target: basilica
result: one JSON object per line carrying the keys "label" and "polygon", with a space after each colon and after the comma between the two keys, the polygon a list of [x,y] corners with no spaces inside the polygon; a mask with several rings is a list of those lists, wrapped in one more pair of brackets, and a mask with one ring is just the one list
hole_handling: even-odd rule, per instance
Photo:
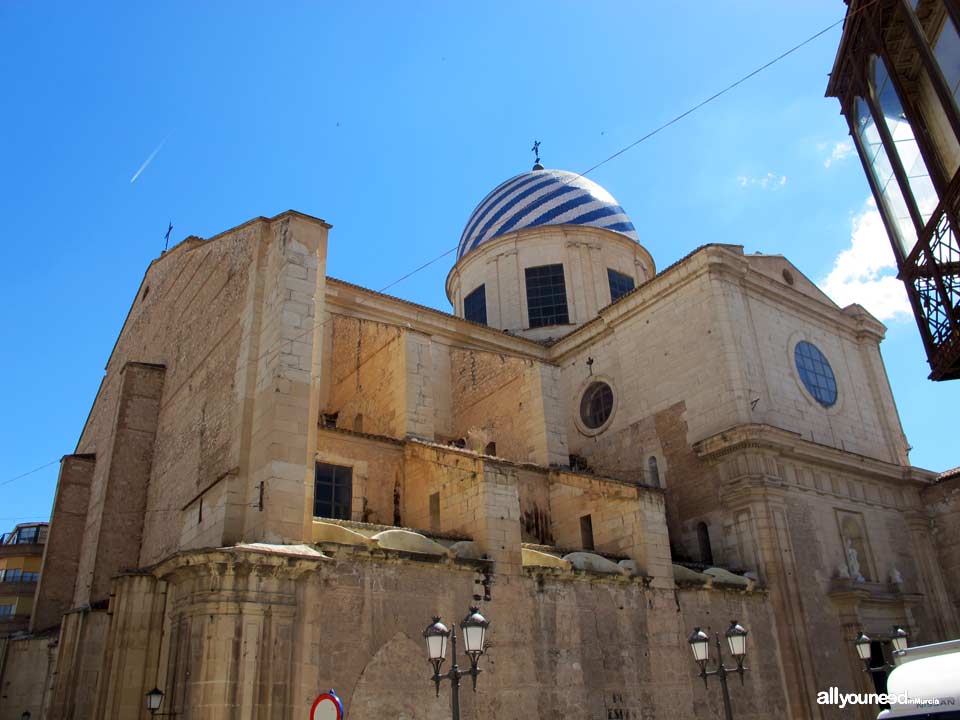
{"label": "basilica", "polygon": [[337,234],[325,221],[293,211],[252,220],[208,239],[190,237],[152,261],[134,298],[74,453],[63,456],[31,628],[0,643],[0,719],[100,720],[148,718],[147,693],[163,714],[196,720],[308,718],[319,695],[335,689],[350,720],[438,720],[451,717],[449,683],[435,688],[422,632],[437,616],[451,628],[474,606],[489,622],[475,693],[466,678],[460,692],[461,717],[474,720],[583,719],[679,720],[723,716],[719,684],[702,681],[688,641],[695,628],[722,636],[734,620],[747,631],[744,682],[731,681],[731,703],[737,719],[876,717],[876,708],[841,709],[816,704],[818,691],[864,692],[874,687],[852,643],[865,632],[878,663],[889,657],[892,627],[902,628],[914,645],[960,636],[960,474],[940,476],[912,465],[880,352],[885,327],[857,304],[839,308],[782,255],[747,254],[739,245],[706,244],[659,270],[630,217],[605,188],[576,174],[538,164],[492,189],[467,219],[445,287],[453,312],[441,312],[327,276],[326,253]]}

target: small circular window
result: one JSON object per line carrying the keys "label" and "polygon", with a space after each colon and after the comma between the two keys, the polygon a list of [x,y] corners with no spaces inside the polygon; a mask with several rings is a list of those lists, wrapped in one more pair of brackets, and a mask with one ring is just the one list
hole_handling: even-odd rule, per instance
{"label": "small circular window", "polygon": [[794,355],[795,364],[804,386],[817,402],[826,408],[834,405],[837,399],[837,388],[835,376],[828,361],[821,351],[814,345],[806,341],[801,341],[796,344]]}
{"label": "small circular window", "polygon": [[610,417],[613,409],[613,391],[608,383],[600,381],[589,384],[582,397],[580,405],[580,419],[588,429],[599,429]]}

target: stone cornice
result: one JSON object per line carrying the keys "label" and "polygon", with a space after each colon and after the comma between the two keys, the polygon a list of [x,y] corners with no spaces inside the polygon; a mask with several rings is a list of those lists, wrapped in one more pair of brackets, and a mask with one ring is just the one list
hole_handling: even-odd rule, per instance
{"label": "stone cornice", "polygon": [[797,433],[762,424],[748,424],[733,427],[694,443],[693,450],[703,460],[714,461],[734,452],[752,448],[773,451],[782,456],[844,471],[866,474],[876,479],[901,483],[907,482],[924,488],[935,482],[936,474],[918,467],[898,465],[816,443],[805,439]]}
{"label": "stone cornice", "polygon": [[440,336],[446,338],[459,347],[513,355],[548,363],[546,347],[534,341],[469,321],[441,311],[374,291],[331,277],[327,277],[327,307],[332,314],[365,318],[394,325],[429,336]]}
{"label": "stone cornice", "polygon": [[771,278],[750,265],[749,258],[744,256],[742,246],[711,244],[697,249],[634,290],[601,310],[597,316],[551,345],[548,357],[555,362],[584,345],[593,342],[605,332],[657,303],[666,301],[673,292],[708,273],[726,277],[753,293],[772,299],[777,304],[788,307],[818,323],[827,323],[833,328],[840,328],[856,341],[861,341],[865,338],[878,343],[884,338],[886,328],[859,305],[852,305],[842,309],[804,294]]}

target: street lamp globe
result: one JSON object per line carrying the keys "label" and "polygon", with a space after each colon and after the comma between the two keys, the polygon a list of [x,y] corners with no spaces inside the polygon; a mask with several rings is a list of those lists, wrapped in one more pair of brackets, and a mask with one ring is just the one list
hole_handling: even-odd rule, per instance
{"label": "street lamp globe", "polygon": [[859,658],[865,662],[869,662],[871,657],[871,638],[861,631],[854,642]]}
{"label": "street lamp globe", "polygon": [[445,659],[450,631],[444,624],[440,622],[440,617],[435,616],[432,623],[424,630],[423,635],[427,643],[428,655],[428,659],[434,666],[435,672],[439,674],[439,669]]}
{"label": "street lamp globe", "polygon": [[731,653],[738,661],[744,657],[746,653],[746,640],[748,632],[735,620],[731,620],[731,623],[725,634]]}
{"label": "street lamp globe", "polygon": [[156,687],[147,693],[146,694],[146,709],[152,714],[156,713],[162,702],[164,694],[159,688]]}
{"label": "street lamp globe", "polygon": [[698,627],[695,627],[688,640],[696,662],[702,666],[708,659],[709,647],[709,636]]}
{"label": "street lamp globe", "polygon": [[490,622],[484,618],[479,612],[479,608],[475,606],[470,606],[468,615],[462,621],[460,625],[462,631],[466,651],[471,660],[475,664],[480,655],[484,652],[485,642],[485,634]]}
{"label": "street lamp globe", "polygon": [[907,649],[908,645],[908,633],[900,626],[894,625],[891,629],[891,642],[895,651],[903,651]]}

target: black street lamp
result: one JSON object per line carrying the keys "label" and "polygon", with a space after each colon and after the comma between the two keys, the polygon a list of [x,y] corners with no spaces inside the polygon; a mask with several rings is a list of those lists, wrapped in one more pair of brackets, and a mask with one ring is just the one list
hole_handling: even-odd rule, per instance
{"label": "black street lamp", "polygon": [[[451,704],[453,720],[460,720],[459,691],[461,678],[467,674],[471,675],[474,693],[476,689],[476,677],[481,672],[478,666],[479,659],[485,649],[485,636],[489,623],[479,612],[478,607],[471,606],[468,614],[460,623],[466,653],[470,660],[470,670],[461,671],[457,663],[457,646],[456,629],[450,630],[440,621],[440,617],[433,617],[433,623],[424,630],[423,635],[427,643],[428,659],[433,666],[434,672],[433,678],[438,698],[441,680],[448,679],[451,683]],[[452,665],[446,674],[441,674],[440,669],[446,658],[448,639],[452,648]]]}
{"label": "black street lamp", "polygon": [[727,668],[723,663],[723,656],[719,633],[715,633],[715,643],[717,650],[716,668],[707,671],[709,652],[710,636],[696,626],[688,639],[695,660],[701,669],[699,675],[707,687],[707,678],[711,676],[717,676],[721,686],[726,720],[733,720],[733,715],[726,675],[732,672],[737,672],[743,685],[743,673],[748,669],[744,664],[746,653],[746,639],[748,632],[736,620],[732,620],[730,625],[725,634],[729,649],[736,662],[736,668]]}
{"label": "black street lamp", "polygon": [[169,717],[176,716],[177,712],[161,713],[157,712],[161,705],[165,694],[159,688],[155,687],[145,695],[146,707],[152,716],[164,716]]}

